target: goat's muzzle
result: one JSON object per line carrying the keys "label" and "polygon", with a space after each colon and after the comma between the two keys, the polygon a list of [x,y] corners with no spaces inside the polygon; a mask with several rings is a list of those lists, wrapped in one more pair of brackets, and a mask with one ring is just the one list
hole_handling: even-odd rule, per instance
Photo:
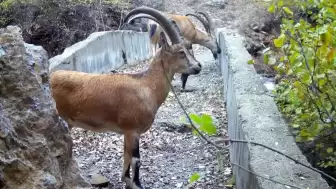
{"label": "goat's muzzle", "polygon": [[199,63],[196,65],[191,67],[191,73],[189,74],[197,75],[195,74],[199,74],[202,68],[201,64]]}
{"label": "goat's muzzle", "polygon": [[221,54],[221,49],[222,48],[218,47],[217,54]]}
{"label": "goat's muzzle", "polygon": [[219,58],[218,57],[217,51],[216,53],[213,53],[214,60],[215,59]]}
{"label": "goat's muzzle", "polygon": [[213,55],[214,59],[218,60],[216,59],[218,59],[218,55],[221,54],[221,49],[222,48],[218,47],[216,52],[213,52]]}

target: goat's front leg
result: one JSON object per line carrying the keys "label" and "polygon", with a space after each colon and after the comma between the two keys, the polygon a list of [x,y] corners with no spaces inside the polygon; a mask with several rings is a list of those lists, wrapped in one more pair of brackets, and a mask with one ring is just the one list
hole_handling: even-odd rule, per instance
{"label": "goat's front leg", "polygon": [[130,144],[128,144],[126,134],[124,137],[124,164],[123,169],[122,176],[121,180],[126,183],[126,188],[129,185],[131,185],[132,181],[130,177],[130,168],[132,157],[131,153],[130,153],[126,150],[129,149],[129,146],[126,146]]}
{"label": "goat's front leg", "polygon": [[[139,172],[140,166],[140,148],[139,150],[140,134],[136,134],[132,133],[134,134],[125,134],[124,143],[125,143],[124,148],[125,148],[124,155],[124,164],[123,179],[126,183],[126,189],[143,189],[140,182],[140,176]],[[130,179],[130,174],[129,170],[130,168],[130,164],[132,167],[132,179]]]}

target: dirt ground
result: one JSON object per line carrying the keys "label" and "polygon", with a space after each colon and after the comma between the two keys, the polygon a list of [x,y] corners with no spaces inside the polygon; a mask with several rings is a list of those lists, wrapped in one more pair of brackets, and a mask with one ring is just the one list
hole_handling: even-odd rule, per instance
{"label": "dirt ground", "polygon": [[[203,178],[193,187],[200,189],[223,189],[226,182],[232,173],[227,161],[219,161],[216,156],[216,150],[208,145],[204,145],[204,141],[193,135],[179,120],[183,113],[171,91],[169,96],[159,110],[155,121],[149,132],[142,135],[140,147],[141,151],[141,164],[140,175],[142,183],[145,188],[160,189],[182,188],[186,186],[189,178],[194,172],[199,172]],[[178,76],[172,83],[180,99],[189,113],[207,113],[213,116],[220,135],[211,138],[212,141],[226,136],[226,129],[227,125],[225,105],[222,94],[222,85],[220,72],[213,59],[210,51],[195,44],[194,49],[197,59],[201,61],[203,69],[200,75],[188,77],[187,88],[196,88],[196,92],[184,93],[177,92],[181,87],[181,82]],[[107,188],[122,189],[124,184],[120,181],[121,176],[123,157],[123,137],[113,133],[96,133],[73,128],[72,135],[74,142],[74,154],[85,176],[98,172],[107,177],[111,183]],[[248,1],[240,0],[226,2],[221,1],[177,0],[166,4],[166,11],[183,14],[192,13],[199,10],[208,12],[214,20],[216,27],[226,27],[238,30],[242,33],[246,32],[248,23],[258,22],[262,20],[263,10],[260,5]],[[147,68],[148,64],[141,64],[134,67],[124,68],[125,72],[135,71]],[[228,155],[226,151],[223,158],[228,159]],[[199,28],[204,28],[198,22]],[[221,162],[225,164],[220,166]]]}

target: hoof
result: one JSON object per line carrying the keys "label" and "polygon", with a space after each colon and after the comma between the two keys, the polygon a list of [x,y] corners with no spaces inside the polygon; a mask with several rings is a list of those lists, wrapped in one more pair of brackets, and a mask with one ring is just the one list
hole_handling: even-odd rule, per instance
{"label": "hoof", "polygon": [[181,92],[184,92],[182,93],[189,92],[193,92],[197,90],[195,89],[181,89],[180,93]]}
{"label": "hoof", "polygon": [[140,185],[136,185],[136,184],[134,181],[132,184],[126,185],[125,189],[145,189]]}

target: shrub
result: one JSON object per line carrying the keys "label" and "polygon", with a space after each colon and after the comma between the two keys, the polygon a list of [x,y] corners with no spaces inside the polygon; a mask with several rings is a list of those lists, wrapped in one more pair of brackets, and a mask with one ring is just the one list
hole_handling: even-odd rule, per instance
{"label": "shrub", "polygon": [[276,14],[282,18],[281,31],[280,35],[274,40],[274,46],[277,48],[265,55],[264,60],[268,61],[271,54],[276,55],[279,59],[278,64],[274,66],[278,75],[285,76],[278,85],[275,91],[277,104],[284,115],[288,118],[296,136],[296,141],[307,144],[314,147],[313,153],[315,154],[318,162],[318,166],[323,167],[336,168],[336,97],[336,32],[336,0],[294,0],[290,1],[276,0],[269,6],[269,11]]}

